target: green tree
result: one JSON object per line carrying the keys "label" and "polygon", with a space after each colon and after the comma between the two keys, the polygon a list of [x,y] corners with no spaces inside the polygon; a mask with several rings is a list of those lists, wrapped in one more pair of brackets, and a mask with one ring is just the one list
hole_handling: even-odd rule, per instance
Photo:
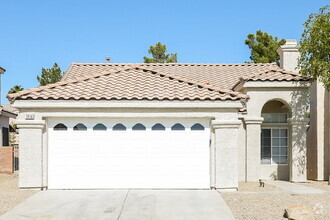
{"label": "green tree", "polygon": [[300,45],[300,49],[301,57],[299,60],[300,73],[304,75],[312,77],[312,79],[319,79],[324,85],[327,89],[330,89],[330,6],[328,5],[320,9],[318,13],[312,13],[304,24],[304,31],[301,38]]}
{"label": "green tree", "polygon": [[268,63],[275,62],[279,63],[279,56],[276,51],[279,47],[285,43],[285,40],[283,39],[279,41],[278,37],[274,37],[265,32],[259,30],[254,34],[248,34],[245,43],[249,47],[251,54],[250,58],[253,63]]}
{"label": "green tree", "polygon": [[149,50],[148,51],[152,56],[152,58],[146,57],[144,57],[144,63],[177,63],[177,53],[173,54],[172,53],[168,54],[166,54],[167,51],[166,46],[159,42],[154,46],[151,45]]}
{"label": "green tree", "polygon": [[63,74],[60,68],[57,63],[54,63],[53,67],[51,68],[46,68],[48,69],[42,68],[42,72],[41,77],[37,76],[37,79],[41,87],[42,86],[58,82],[61,78]]}
{"label": "green tree", "polygon": [[12,87],[8,92],[8,94],[16,93],[21,91],[25,89],[23,88],[19,85],[16,85]]}

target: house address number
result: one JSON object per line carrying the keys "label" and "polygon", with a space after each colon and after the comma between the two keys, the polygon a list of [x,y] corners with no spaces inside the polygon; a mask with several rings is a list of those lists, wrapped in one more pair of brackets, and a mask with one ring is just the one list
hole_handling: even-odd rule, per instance
{"label": "house address number", "polygon": [[34,120],[35,116],[34,114],[26,114],[25,119],[28,120]]}

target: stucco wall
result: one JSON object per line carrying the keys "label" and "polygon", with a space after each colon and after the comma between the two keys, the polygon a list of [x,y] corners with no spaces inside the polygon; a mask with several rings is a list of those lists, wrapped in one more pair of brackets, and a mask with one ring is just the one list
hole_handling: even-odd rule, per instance
{"label": "stucco wall", "polygon": [[330,112],[329,105],[329,93],[324,87],[322,83],[318,81],[312,83],[311,90],[310,120],[310,125],[307,133],[308,147],[308,161],[307,165],[308,169],[308,179],[315,180],[328,180],[329,176],[329,128],[330,120],[329,116]]}

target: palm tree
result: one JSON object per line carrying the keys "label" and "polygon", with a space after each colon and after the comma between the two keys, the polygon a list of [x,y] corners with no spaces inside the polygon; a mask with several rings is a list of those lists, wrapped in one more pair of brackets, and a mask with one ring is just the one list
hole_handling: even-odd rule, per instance
{"label": "palm tree", "polygon": [[25,89],[23,88],[19,85],[17,85],[13,86],[9,91],[8,94],[20,92],[21,91]]}

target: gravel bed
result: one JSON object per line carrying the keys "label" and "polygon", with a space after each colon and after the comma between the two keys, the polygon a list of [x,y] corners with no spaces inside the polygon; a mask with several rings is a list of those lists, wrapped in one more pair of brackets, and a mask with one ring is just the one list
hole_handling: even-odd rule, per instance
{"label": "gravel bed", "polygon": [[278,187],[265,183],[264,187],[259,187],[259,182],[239,182],[238,192],[257,192],[274,191],[279,191],[280,189]]}
{"label": "gravel bed", "polygon": [[[321,194],[310,194],[294,195],[283,191],[279,193],[268,190],[269,192],[264,191],[268,185],[264,189],[260,189],[253,183],[240,183],[240,187],[238,192],[221,192],[221,194],[224,199],[233,213],[236,219],[242,220],[249,219],[249,220],[258,219],[268,220],[285,219],[283,216],[285,208],[292,205],[308,205],[313,208],[316,220],[330,220],[330,186],[328,186],[326,182],[307,182],[309,183],[304,183],[304,185],[329,191],[329,193]],[[281,190],[275,187],[274,191],[279,191]],[[255,193],[257,189],[261,193]]]}
{"label": "gravel bed", "polygon": [[23,201],[30,197],[38,191],[24,190],[19,190],[18,185],[18,175],[16,174],[12,175],[0,174],[0,216],[14,207]]}

